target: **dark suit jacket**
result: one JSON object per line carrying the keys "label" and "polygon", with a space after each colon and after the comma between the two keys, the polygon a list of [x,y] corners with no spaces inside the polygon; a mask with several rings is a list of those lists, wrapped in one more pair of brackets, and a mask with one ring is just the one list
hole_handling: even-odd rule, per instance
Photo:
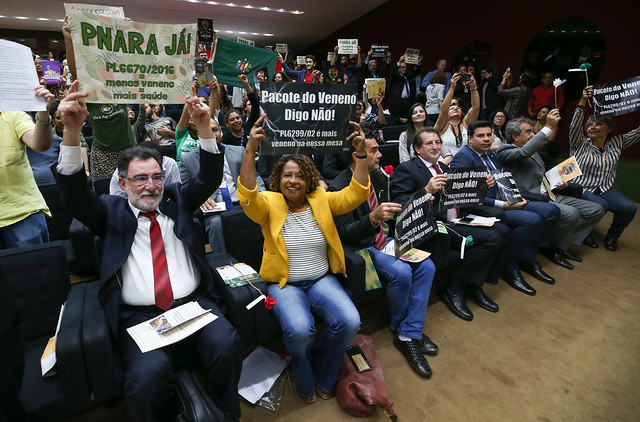
{"label": "dark suit jacket", "polygon": [[[481,96],[483,95],[484,87],[484,83],[488,82],[487,88],[484,101],[486,104],[486,109],[492,112],[500,108],[501,106],[501,99],[497,92],[498,87],[502,81],[499,76],[494,75],[489,77],[487,81],[482,81],[479,85],[478,89]],[[481,97],[481,105],[483,104],[483,100]]]}
{"label": "dark suit jacket", "polygon": [[497,155],[506,168],[510,170],[518,186],[521,195],[528,200],[549,201],[549,195],[541,193],[541,189],[542,179],[546,170],[544,162],[537,152],[546,144],[551,141],[541,130],[521,148],[513,144],[504,144],[498,150]]}
{"label": "dark suit jacket", "polygon": [[[391,189],[392,199],[396,202],[403,204],[410,199],[412,195],[420,189],[426,186],[432,176],[431,172],[419,157],[415,157],[410,160],[400,164],[394,171],[391,180]],[[499,209],[488,206],[471,206],[469,207],[460,208],[461,216],[472,213],[472,214],[485,216],[489,217],[504,218],[504,211]],[[442,221],[446,221],[446,211],[437,211],[437,205],[440,200],[440,190],[434,196],[433,204],[436,218]],[[446,173],[449,167],[442,163],[439,163],[441,170]]]}
{"label": "dark suit jacket", "polygon": [[[404,78],[398,71],[397,64],[395,70],[391,76],[387,85],[386,94],[389,104],[392,105],[399,104],[401,101],[402,92],[404,88]],[[418,65],[415,70],[411,72],[407,71],[405,74],[410,90],[408,101],[412,105],[416,98],[416,90],[415,77],[420,71],[420,66]]]}
{"label": "dark suit jacket", "polygon": [[[432,176],[430,171],[420,158],[416,156],[410,160],[402,163],[397,166],[394,171],[391,178],[391,191],[392,201],[403,204],[409,200],[413,194],[427,185]],[[446,221],[446,211],[436,211],[440,196],[440,190],[434,196],[435,198],[433,203],[434,207],[435,215],[438,220]],[[449,169],[445,164],[440,163],[441,169],[445,172]]]}
{"label": "dark suit jacket", "polygon": [[[103,240],[102,263],[100,273],[99,299],[101,303],[114,338],[118,339],[121,288],[122,282],[121,270],[129,255],[136,231],[137,223],[126,198],[110,195],[98,197],[96,193],[88,188],[85,172],[81,171],[67,176],[56,173],[56,178],[66,202],[70,207],[74,216]],[[174,233],[187,247],[193,260],[201,275],[201,281],[211,295],[215,297],[211,273],[206,259],[202,236],[196,231],[200,229],[193,223],[192,214],[220,184],[223,164],[223,155],[202,151],[200,173],[189,184],[182,186],[176,183],[165,186],[163,197],[159,206],[160,211],[174,220]]]}
{"label": "dark suit jacket", "polygon": [[[366,247],[373,244],[375,234],[379,232],[379,226],[373,226],[369,218],[371,211],[368,201],[366,201],[354,210],[348,213],[334,217],[339,236],[344,243],[355,246],[359,249]],[[387,194],[388,190],[387,179],[378,169],[369,174],[371,182],[377,197],[378,203],[384,202],[388,202]],[[340,190],[348,186],[351,180],[353,173],[350,167],[341,172],[329,187],[330,192]],[[389,235],[393,237],[393,219],[386,222],[389,226],[390,230]]]}

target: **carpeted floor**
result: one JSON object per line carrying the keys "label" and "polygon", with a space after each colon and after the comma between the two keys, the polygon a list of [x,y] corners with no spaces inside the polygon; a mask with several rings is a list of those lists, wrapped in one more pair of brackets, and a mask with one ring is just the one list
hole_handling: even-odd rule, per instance
{"label": "carpeted floor", "polygon": [[[425,331],[440,347],[440,355],[428,358],[434,374],[430,380],[422,379],[411,370],[401,354],[393,347],[383,302],[372,303],[361,310],[364,331],[373,337],[397,414],[404,421],[640,421],[640,274],[640,219],[636,219],[621,238],[617,252],[578,246],[571,249],[586,260],[570,271],[539,258],[544,269],[558,280],[552,287],[527,277],[538,292],[533,298],[517,292],[504,283],[486,286],[485,292],[500,305],[500,313],[493,314],[469,304],[476,317],[472,322],[463,321],[452,314],[441,301],[429,306]],[[277,413],[242,402],[243,422],[296,421],[345,421],[354,419],[342,411],[335,399],[306,405],[287,383],[280,408]],[[116,408],[108,409],[98,406],[90,411],[65,420],[72,421],[125,421],[129,419],[122,400]],[[612,218],[607,214],[597,229],[600,242]],[[377,408],[367,420],[376,421],[388,420]]]}

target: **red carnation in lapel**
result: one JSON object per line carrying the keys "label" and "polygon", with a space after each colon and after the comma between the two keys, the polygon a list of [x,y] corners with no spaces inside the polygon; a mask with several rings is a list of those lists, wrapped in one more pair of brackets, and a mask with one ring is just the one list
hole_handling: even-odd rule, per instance
{"label": "red carnation in lapel", "polygon": [[386,165],[382,170],[383,173],[388,177],[393,173],[394,169],[395,168],[391,165]]}

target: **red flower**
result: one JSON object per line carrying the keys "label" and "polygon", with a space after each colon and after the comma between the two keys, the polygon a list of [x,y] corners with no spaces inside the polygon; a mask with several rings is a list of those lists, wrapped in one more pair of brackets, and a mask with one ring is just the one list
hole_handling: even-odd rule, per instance
{"label": "red flower", "polygon": [[273,298],[269,296],[268,295],[265,299],[265,305],[266,309],[270,310],[271,309],[276,305],[276,300]]}
{"label": "red flower", "polygon": [[393,172],[394,171],[394,167],[392,165],[388,165],[384,167],[384,172],[388,175],[390,176]]}

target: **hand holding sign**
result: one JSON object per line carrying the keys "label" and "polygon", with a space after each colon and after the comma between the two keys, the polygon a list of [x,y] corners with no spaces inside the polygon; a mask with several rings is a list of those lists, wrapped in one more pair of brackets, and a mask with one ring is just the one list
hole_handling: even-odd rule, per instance
{"label": "hand holding sign", "polygon": [[35,88],[35,95],[39,97],[44,97],[47,111],[49,110],[54,100],[54,95],[48,90],[44,87],[38,84]]}
{"label": "hand holding sign", "polygon": [[378,206],[370,215],[370,220],[373,225],[376,226],[381,222],[384,222],[394,218],[395,214],[402,210],[402,205],[396,203],[388,202],[381,202]]}
{"label": "hand holding sign", "polygon": [[559,111],[556,107],[548,113],[546,120],[546,127],[547,127],[552,130],[557,127],[559,122],[561,118]]}
{"label": "hand holding sign", "polygon": [[585,107],[590,98],[593,96],[593,86],[588,86],[584,88],[582,93],[582,97],[579,102],[578,105]]}
{"label": "hand holding sign", "polygon": [[438,174],[440,175],[432,176],[425,188],[428,194],[433,195],[446,186],[446,176],[443,174]]}

